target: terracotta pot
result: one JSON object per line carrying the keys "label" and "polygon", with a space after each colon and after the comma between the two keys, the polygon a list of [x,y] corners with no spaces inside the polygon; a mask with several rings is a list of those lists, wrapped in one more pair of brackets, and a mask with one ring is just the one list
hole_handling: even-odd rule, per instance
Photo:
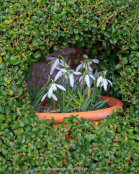
{"label": "terracotta pot", "polygon": [[[119,108],[123,108],[123,102],[118,99],[106,96],[101,96],[100,99],[102,101],[108,99],[110,99],[106,102],[112,107],[109,108],[93,111],[80,112],[68,113],[37,113],[35,114],[39,117],[37,118],[41,118],[45,120],[45,119],[51,119],[52,115],[53,117],[54,118],[56,123],[59,123],[57,124],[54,124],[54,128],[55,127],[59,124],[62,124],[61,123],[61,119],[62,121],[64,117],[69,117],[71,115],[80,115],[77,118],[81,119],[79,118],[83,117],[85,119],[92,119],[92,120],[97,122],[98,120],[100,123],[100,120],[104,119],[108,116],[106,115],[112,115],[113,113],[112,109],[113,110],[115,109],[117,110]],[[65,133],[65,142],[67,139],[68,138],[72,139],[73,138],[69,135]],[[42,103],[43,105],[47,104],[47,102],[45,99]],[[65,129],[66,124],[64,124],[63,126]],[[47,144],[43,147],[47,148]],[[33,101],[31,101],[31,106],[33,103]],[[71,151],[73,151],[73,149],[68,150]],[[45,117],[46,115],[46,118]]]}
{"label": "terracotta pot", "polygon": [[65,113],[37,113],[35,114],[39,117],[37,118],[41,118],[45,120],[46,119],[51,119],[53,115],[53,119],[54,118],[56,123],[60,124],[64,117],[69,117],[71,115],[79,115],[76,117],[80,119],[82,117],[85,119],[90,119],[94,121],[99,121],[106,118],[108,114],[109,115],[112,115],[113,113],[112,109],[113,110],[115,109],[117,110],[119,108],[123,108],[123,102],[118,99],[106,96],[101,96],[100,99],[101,101],[109,99],[107,102],[110,106],[109,108],[99,110],[91,111],[81,112]]}

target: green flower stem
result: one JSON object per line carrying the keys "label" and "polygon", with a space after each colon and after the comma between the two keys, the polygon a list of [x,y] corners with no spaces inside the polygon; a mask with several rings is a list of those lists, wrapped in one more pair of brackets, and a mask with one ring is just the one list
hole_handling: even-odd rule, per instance
{"label": "green flower stem", "polygon": [[[64,111],[65,107],[65,91],[63,91],[63,101],[62,105],[63,105],[62,111]],[[65,77],[64,75],[63,81],[63,85],[65,88]]]}
{"label": "green flower stem", "polygon": [[88,87],[88,96],[90,96],[91,91],[91,87]]}
{"label": "green flower stem", "polygon": [[53,109],[56,109],[55,101],[52,99],[53,107]]}
{"label": "green flower stem", "polygon": [[38,90],[40,82],[42,78],[44,72],[46,68],[52,61],[50,61],[45,67],[43,70],[43,71],[40,78],[38,83],[37,90]]}
{"label": "green flower stem", "polygon": [[69,78],[68,80],[68,100],[69,98]]}
{"label": "green flower stem", "polygon": [[100,94],[101,96],[102,89],[101,85],[100,88]]}
{"label": "green flower stem", "polygon": [[49,75],[47,83],[44,85],[35,98],[34,102],[33,100],[33,106],[32,104],[33,110],[37,110],[37,109],[41,103],[40,104],[40,99],[41,99],[44,92],[48,86],[48,84],[50,80],[50,76]]}
{"label": "green flower stem", "polygon": [[[80,94],[81,92],[80,98],[79,111],[80,113],[81,101],[82,89],[83,85],[83,81],[84,75],[86,73],[84,73],[82,78],[81,87]],[[84,93],[84,92],[83,91],[83,93]]]}

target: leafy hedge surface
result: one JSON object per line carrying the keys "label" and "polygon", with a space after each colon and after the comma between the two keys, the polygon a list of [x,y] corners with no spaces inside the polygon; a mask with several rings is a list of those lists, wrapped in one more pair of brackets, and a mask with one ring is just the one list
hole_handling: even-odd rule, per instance
{"label": "leafy hedge surface", "polygon": [[[138,136],[139,132],[139,61],[139,23],[138,19],[139,13],[138,8],[139,5],[138,0],[126,1],[128,0],[108,0],[102,1],[78,0],[53,0],[49,1],[45,0],[1,0],[0,3],[0,173],[41,173],[76,173],[72,170],[62,171],[47,171],[48,168],[75,168],[79,167],[93,169],[91,170],[80,170],[75,172],[80,173],[139,173],[139,140]],[[85,54],[85,49],[90,48],[89,54],[92,59],[96,57],[100,60],[99,67],[104,70],[109,70],[114,85],[113,89],[108,91],[110,95],[122,99],[126,107],[124,112],[117,113],[97,125],[91,125],[91,121],[82,120],[78,121],[75,117],[65,120],[69,127],[74,126],[69,131],[73,138],[72,140],[64,141],[64,132],[69,130],[60,126],[57,128],[53,128],[54,121],[52,120],[46,123],[38,119],[29,104],[29,97],[26,85],[26,81],[30,76],[29,66],[31,65],[41,57],[46,56],[54,50],[65,48],[68,43],[72,47],[81,48]],[[47,141],[48,148],[43,148]],[[75,151],[68,151],[69,147]]]}

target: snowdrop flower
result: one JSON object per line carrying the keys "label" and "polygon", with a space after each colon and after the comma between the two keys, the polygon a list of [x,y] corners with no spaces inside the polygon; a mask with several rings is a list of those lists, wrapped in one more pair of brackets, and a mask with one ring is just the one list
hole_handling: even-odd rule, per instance
{"label": "snowdrop flower", "polygon": [[77,66],[76,71],[78,71],[82,68],[85,68],[86,71],[89,71],[87,70],[92,71],[92,69],[90,65],[92,62],[88,61],[88,62],[81,61],[81,64]]}
{"label": "snowdrop flower", "polygon": [[78,75],[83,74],[81,72],[77,72],[73,70],[70,70],[57,68],[57,69],[61,69],[60,70],[57,74],[55,78],[56,79],[58,79],[62,72],[65,76],[64,75],[65,78],[70,80],[70,84],[72,88],[74,85],[74,75]]}
{"label": "snowdrop flower", "polygon": [[56,75],[54,79],[55,82],[60,76],[61,78],[62,74],[67,72],[67,70],[65,69],[61,69],[57,67],[55,68],[59,70],[59,71]]}
{"label": "snowdrop flower", "polygon": [[85,68],[86,71],[92,71],[92,69],[90,65],[93,63],[91,62],[98,63],[99,63],[99,60],[97,59],[88,59],[88,56],[85,54],[82,56],[87,60],[81,61],[81,64],[77,66],[76,71],[78,71],[82,68]]}
{"label": "snowdrop flower", "polygon": [[51,67],[50,74],[51,76],[57,66],[59,65],[60,61],[58,58],[56,59],[55,60]]}
{"label": "snowdrop flower", "polygon": [[46,60],[55,60],[57,58],[55,57],[47,57]]}
{"label": "snowdrop flower", "polygon": [[[90,61],[91,63],[91,61],[95,63],[99,63],[99,60],[97,59],[89,59]],[[88,56],[85,54],[83,54],[83,57],[86,59],[88,59]]]}
{"label": "snowdrop flower", "polygon": [[[90,75],[92,74],[87,72],[84,78],[84,80],[85,80],[88,87],[90,87],[90,79],[91,77],[94,81],[95,79],[93,75]],[[83,77],[84,76],[80,77],[79,81],[81,81],[81,80]]]}
{"label": "snowdrop flower", "polygon": [[101,85],[102,88],[102,85],[105,91],[107,90],[108,81],[112,87],[112,82],[111,81],[107,79],[102,76],[100,76],[97,80],[97,87]]}
{"label": "snowdrop flower", "polygon": [[[41,102],[48,96],[48,92],[42,97]],[[57,101],[57,97],[52,93],[52,98],[56,101]]]}
{"label": "snowdrop flower", "polygon": [[[41,101],[43,101],[47,95],[49,99],[50,98],[52,97],[54,100],[58,101],[55,99],[57,99],[56,96],[53,95],[53,91],[57,90],[57,87],[62,90],[65,91],[67,90],[61,85],[60,85],[53,83],[49,85],[50,87],[49,91],[43,96]],[[44,96],[45,96],[45,97],[44,98]]]}
{"label": "snowdrop flower", "polygon": [[67,67],[68,69],[69,65],[65,63],[61,58],[60,61],[60,65],[64,67]]}
{"label": "snowdrop flower", "polygon": [[45,60],[53,60],[54,61],[52,65],[51,63],[51,67],[50,74],[51,76],[52,74],[56,68],[56,67],[60,67],[58,66],[60,65],[64,67],[68,67],[70,66],[66,64],[62,59],[54,57],[49,57]]}
{"label": "snowdrop flower", "polygon": [[77,72],[73,70],[71,70],[68,72],[68,76],[70,80],[70,84],[72,88],[74,85],[74,75],[78,75],[83,74],[81,72]]}

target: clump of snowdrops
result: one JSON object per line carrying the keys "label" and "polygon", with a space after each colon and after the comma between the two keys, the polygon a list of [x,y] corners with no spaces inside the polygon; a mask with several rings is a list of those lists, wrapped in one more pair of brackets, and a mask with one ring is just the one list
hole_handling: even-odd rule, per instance
{"label": "clump of snowdrops", "polygon": [[[109,80],[105,78],[105,76],[107,72],[105,71],[98,72],[96,78],[95,78],[93,74],[93,70],[90,65],[94,62],[95,63],[99,63],[99,60],[95,59],[89,59],[87,55],[84,54],[83,57],[85,58],[81,63],[81,64],[77,66],[76,71],[70,69],[66,62],[64,58],[60,55],[57,57],[50,57],[46,59],[50,61],[47,65],[43,71],[44,73],[44,71],[49,64],[51,64],[50,74],[47,81],[46,85],[39,91],[33,103],[34,110],[36,110],[39,106],[40,102],[40,98],[41,98],[41,102],[47,98],[48,103],[53,105],[53,107],[56,111],[60,111],[62,113],[71,112],[69,111],[79,112],[90,111],[94,110],[103,109],[105,104],[108,100],[100,101],[101,94],[102,90],[102,87],[106,92],[109,83],[112,87],[112,82]],[[58,71],[53,81],[50,77],[53,73],[56,68]],[[63,83],[62,85],[58,84],[60,78],[63,78]],[[78,76],[77,75],[79,76],[78,80],[74,81],[74,76]],[[87,95],[85,94],[85,90],[87,87]],[[45,94],[45,92],[47,88],[47,92]],[[85,80],[85,84],[83,83]],[[55,82],[58,81],[57,83]]]}

